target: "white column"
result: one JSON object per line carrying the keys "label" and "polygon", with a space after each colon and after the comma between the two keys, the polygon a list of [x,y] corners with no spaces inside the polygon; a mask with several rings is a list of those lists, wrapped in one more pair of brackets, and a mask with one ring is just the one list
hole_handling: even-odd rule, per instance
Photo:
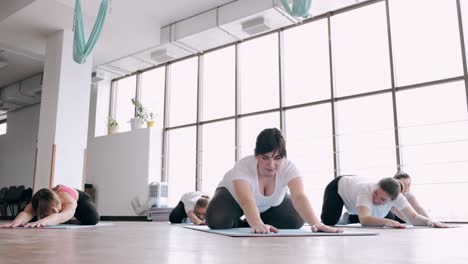
{"label": "white column", "polygon": [[[87,144],[88,118],[91,86],[92,58],[90,55],[85,64],[78,64],[72,59],[73,45],[73,31],[59,31],[49,36],[47,40],[46,53],[42,91],[42,97],[38,136],[38,151],[34,185],[35,190],[57,184],[64,184],[75,188],[82,189],[83,181],[84,152]],[[52,154],[55,145],[55,155]]]}

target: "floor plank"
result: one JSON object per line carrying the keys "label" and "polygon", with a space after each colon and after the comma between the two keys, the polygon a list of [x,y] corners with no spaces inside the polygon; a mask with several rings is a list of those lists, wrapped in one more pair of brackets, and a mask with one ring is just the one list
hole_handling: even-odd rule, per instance
{"label": "floor plank", "polygon": [[217,264],[222,263],[279,263],[283,264],[306,263],[348,264],[353,263],[411,263],[464,264],[468,263],[468,224],[458,228],[442,229],[419,229],[397,230],[386,229],[378,230],[379,236],[343,237],[281,237],[259,238],[255,237],[235,238],[195,231],[165,223],[147,222],[113,222],[113,226],[79,229],[70,229],[26,230],[22,229],[8,230],[0,230],[0,264],[17,263],[61,263],[149,263],[153,264],[172,263],[176,264],[187,263]]}

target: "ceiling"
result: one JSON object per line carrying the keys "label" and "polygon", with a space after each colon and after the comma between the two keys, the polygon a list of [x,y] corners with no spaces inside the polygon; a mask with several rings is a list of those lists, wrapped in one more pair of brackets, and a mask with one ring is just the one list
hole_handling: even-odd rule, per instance
{"label": "ceiling", "polygon": [[[119,63],[131,63],[131,59],[142,62],[141,58],[136,59],[130,56],[153,49],[160,44],[161,28],[165,26],[185,19],[231,2],[242,3],[235,0],[140,0],[136,1],[122,0],[110,0],[110,7],[101,36],[93,51],[93,67],[108,65],[115,66]],[[0,67],[4,61],[8,63],[7,67],[0,68],[0,89],[10,84],[15,83],[43,71],[47,36],[61,30],[72,30],[73,24],[75,0],[0,0]],[[92,29],[102,0],[81,0],[86,39]],[[310,14],[313,16],[366,0],[318,0],[313,2]],[[242,0],[245,7],[252,9],[261,2],[253,0]]]}
{"label": "ceiling", "polygon": [[[38,73],[43,71],[47,36],[62,29],[72,30],[75,0],[0,0],[0,61],[8,61],[8,66],[0,69],[0,88]],[[122,0],[111,0],[110,12],[107,17],[105,26],[99,41],[94,50],[93,63],[96,66],[154,46],[159,43],[159,32],[161,27],[227,3],[233,0],[140,0],[136,1]],[[91,31],[98,11],[101,0],[82,0],[83,19],[85,27],[85,35]]]}

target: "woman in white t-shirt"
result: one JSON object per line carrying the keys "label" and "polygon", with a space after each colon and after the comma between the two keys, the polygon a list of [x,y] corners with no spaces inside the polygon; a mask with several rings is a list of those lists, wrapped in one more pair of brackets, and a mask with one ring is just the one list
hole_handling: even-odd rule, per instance
{"label": "woman in white t-shirt", "polygon": [[[426,211],[420,204],[415,195],[410,191],[412,182],[411,177],[407,173],[403,172],[397,172],[393,178],[399,181],[401,186],[401,192],[406,199],[413,208],[417,213],[426,217],[430,218],[428,213]],[[405,223],[409,221],[403,220],[403,215],[398,209],[394,208],[384,217],[390,219],[395,220],[401,223]],[[348,216],[348,221],[346,222],[353,223],[359,223],[359,219],[358,215],[352,214]]]}
{"label": "woman in white t-shirt", "polygon": [[[395,174],[393,178],[394,178],[401,182],[402,188],[401,192],[403,194],[415,211],[419,214],[429,218],[429,215],[416,198],[416,196],[411,192],[411,188],[412,180],[408,173],[403,172],[399,172]],[[393,219],[400,222],[400,223],[404,223],[406,222],[403,218],[402,213],[397,210],[394,210],[394,212],[395,213],[391,212],[387,215],[387,218]]]}
{"label": "woman in white t-shirt", "polygon": [[[277,228],[292,229],[297,229],[303,226],[305,219],[310,225],[313,232],[321,231],[326,232],[340,232],[341,230],[323,225],[315,214],[303,190],[303,184],[299,172],[292,162],[286,159],[286,151],[284,138],[279,130],[275,128],[262,130],[256,139],[255,156],[248,156],[238,161],[232,169],[227,172],[218,187],[207,209],[206,216],[206,224],[213,229],[222,229],[238,227],[251,227],[253,232],[258,233],[278,232]],[[245,214],[245,221],[239,218]],[[290,194],[286,193],[289,188]]]}
{"label": "woman in white t-shirt", "polygon": [[203,192],[195,191],[193,192],[189,192],[184,194],[179,202],[175,208],[171,212],[169,216],[170,223],[181,223],[188,217],[193,224],[200,225],[205,225],[205,217],[206,209],[208,205],[209,201],[209,196]]}
{"label": "woman in white t-shirt", "polygon": [[321,217],[323,223],[330,225],[336,225],[340,218],[343,207],[344,205],[350,214],[358,214],[361,225],[374,226],[384,226],[396,228],[403,228],[406,226],[394,220],[385,218],[391,209],[398,209],[406,219],[407,219],[414,225],[425,225],[433,227],[448,227],[443,223],[437,222],[417,213],[411,206],[406,199],[400,192],[401,186],[397,180],[389,177],[380,180],[377,184],[362,177],[352,176],[341,176],[337,177],[328,184],[325,191]]}

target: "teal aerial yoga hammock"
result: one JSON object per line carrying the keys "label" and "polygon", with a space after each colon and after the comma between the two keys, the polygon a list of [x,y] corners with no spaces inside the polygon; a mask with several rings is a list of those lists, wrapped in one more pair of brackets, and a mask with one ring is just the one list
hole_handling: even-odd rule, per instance
{"label": "teal aerial yoga hammock", "polygon": [[286,11],[291,15],[295,17],[298,17],[307,18],[309,14],[309,11],[311,7],[312,0],[293,0],[292,10],[289,5],[287,0],[281,0],[281,2]]}
{"label": "teal aerial yoga hammock", "polygon": [[102,0],[99,10],[97,18],[90,36],[87,43],[85,40],[83,25],[83,20],[81,6],[81,0],[76,0],[75,11],[74,24],[73,22],[74,31],[73,54],[73,58],[77,63],[81,64],[85,63],[87,58],[91,52],[97,41],[99,37],[103,27],[104,23],[106,17],[109,0]]}

